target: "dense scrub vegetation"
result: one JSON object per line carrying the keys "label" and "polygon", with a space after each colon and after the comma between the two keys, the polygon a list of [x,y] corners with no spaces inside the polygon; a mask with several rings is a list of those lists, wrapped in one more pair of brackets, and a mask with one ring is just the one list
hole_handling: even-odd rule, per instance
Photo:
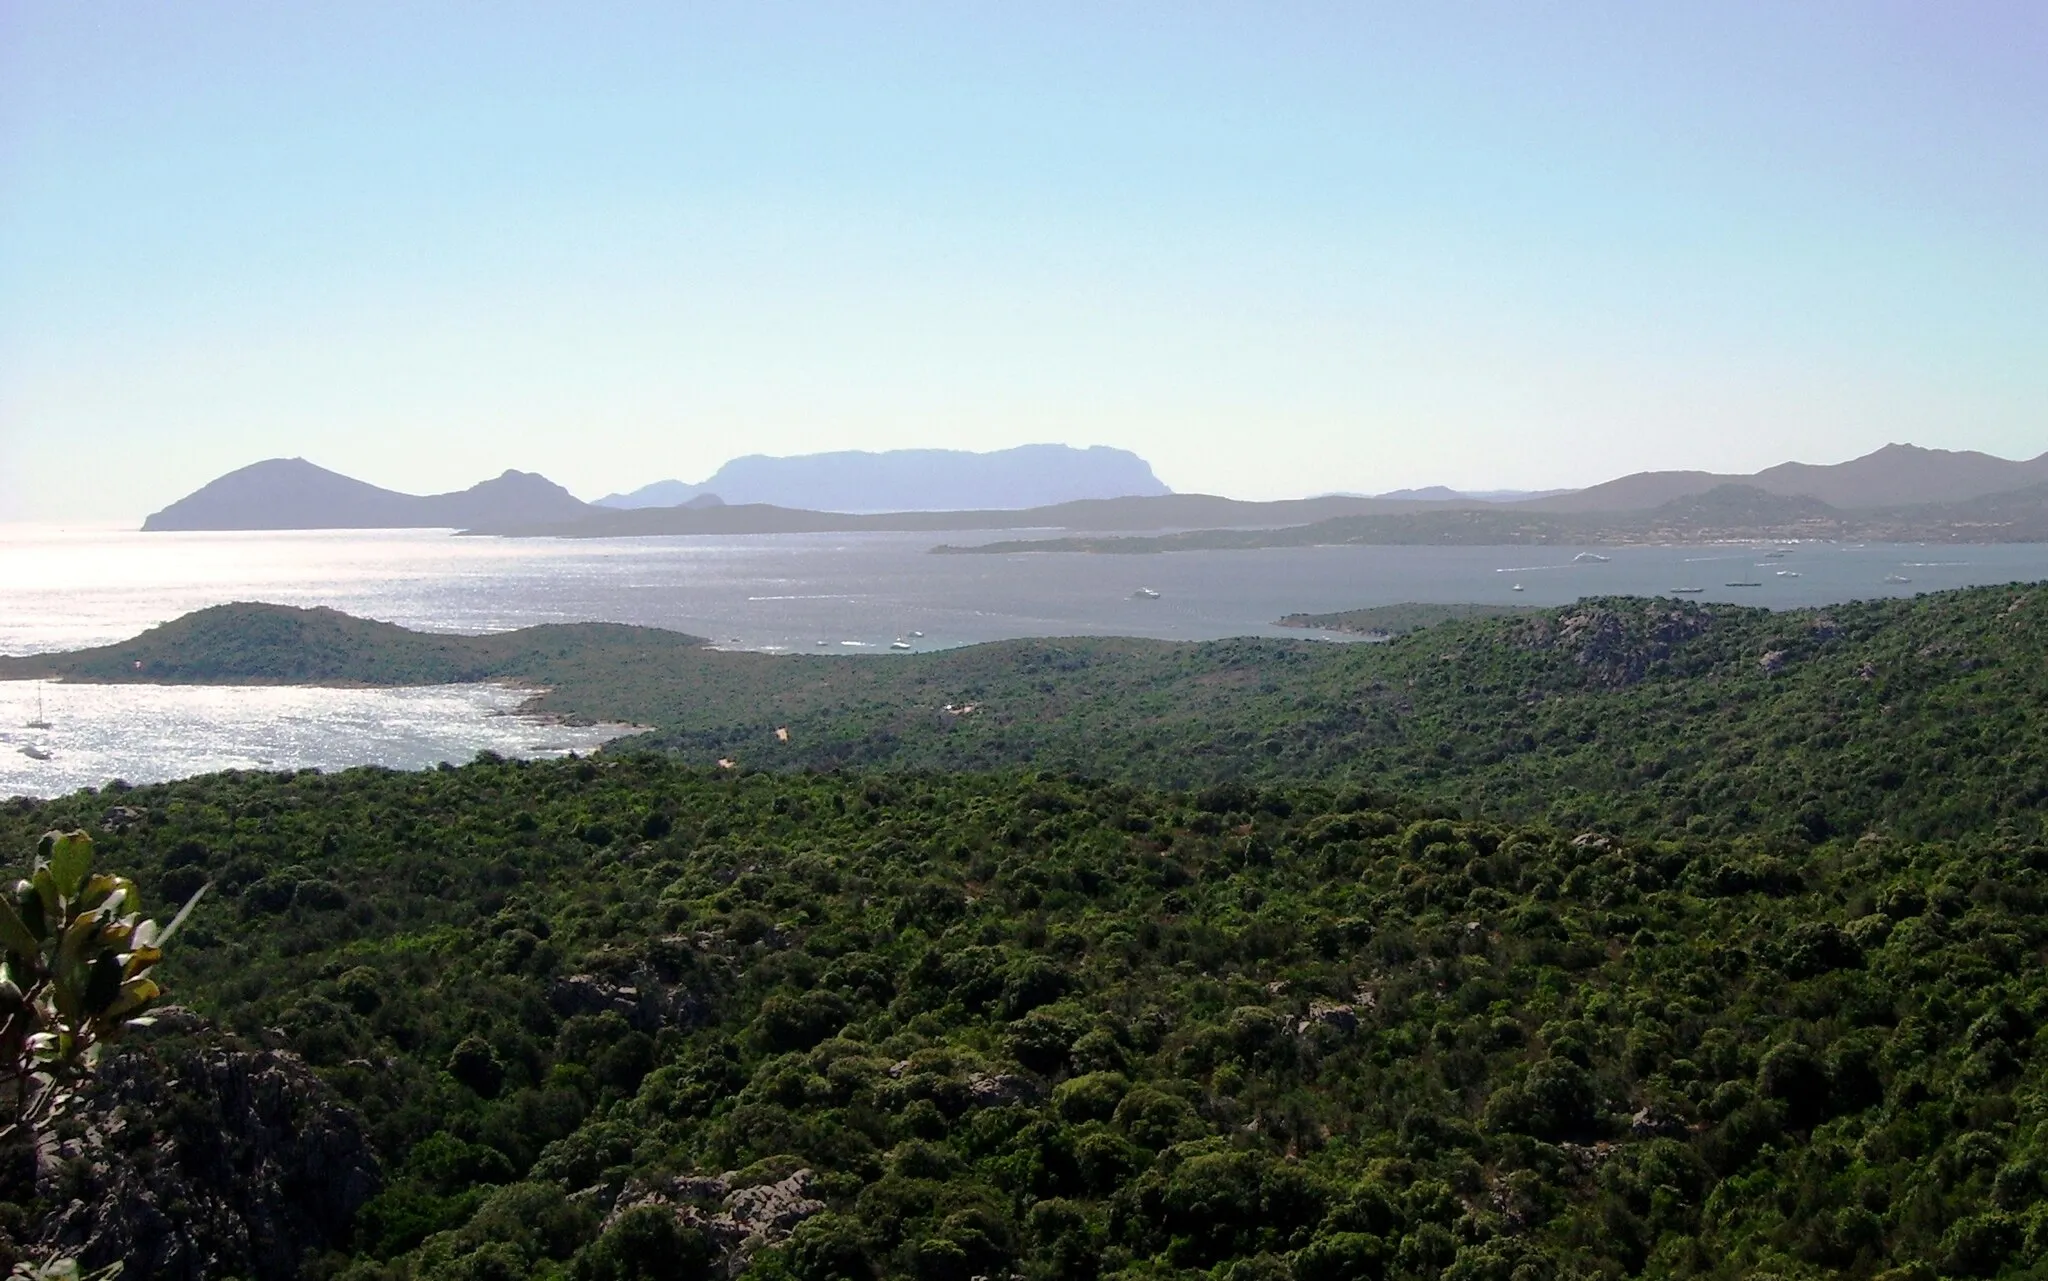
{"label": "dense scrub vegetation", "polygon": [[[1862,830],[1703,837],[1498,825],[1343,783],[1166,791],[1051,774],[851,775],[698,770],[652,753],[543,764],[494,761],[427,773],[239,774],[0,807],[0,843],[25,853],[49,827],[98,829],[102,863],[131,871],[154,902],[215,884],[169,969],[178,997],[254,1043],[289,1045],[361,1111],[386,1171],[343,1248],[307,1274],[399,1278],[702,1276],[735,1263],[753,1277],[1481,1277],[2017,1274],[2048,1257],[2042,888],[2048,853],[2038,815],[1952,808],[1942,790],[1911,779],[1887,793],[1917,806]],[[123,1140],[141,1153],[190,1117],[132,1116]],[[772,1202],[774,1221],[740,1240],[734,1220]]]}
{"label": "dense scrub vegetation", "polygon": [[[1246,640],[1188,644],[1112,639],[1022,640],[899,657],[852,659],[717,653],[678,633],[600,625],[536,628],[484,638],[428,637],[323,612],[246,606],[206,612],[207,630],[172,625],[97,654],[94,667],[163,679],[295,679],[308,651],[345,680],[396,667],[418,680],[456,679],[417,644],[456,646],[471,678],[515,679],[547,687],[535,706],[560,714],[655,727],[635,744],[762,769],[1054,769],[1184,789],[1222,783],[1357,782],[1486,818],[1669,837],[1760,834],[1811,842],[1882,827],[1905,837],[1944,838],[2039,814],[2048,786],[2048,592],[2011,585],[1786,612],[1670,600],[1607,597],[1518,617],[1445,621],[1382,645]],[[1,675],[68,660],[48,658],[0,662]]]}
{"label": "dense scrub vegetation", "polygon": [[1298,613],[1286,615],[1275,622],[1280,626],[1352,633],[1383,638],[1403,634],[1449,621],[1534,615],[1545,611],[1541,607],[1468,603],[1434,603],[1409,602],[1326,613]]}
{"label": "dense scrub vegetation", "polygon": [[642,740],[706,762],[722,757],[761,767],[1055,768],[1185,788],[1223,782],[1353,781],[1452,806],[1465,815],[1667,836],[1763,834],[1810,841],[1885,826],[1910,836],[1943,837],[2038,813],[2048,789],[2048,594],[2014,586],[1787,612],[1636,598],[1593,599],[1526,617],[1444,622],[1380,646],[1244,640],[1188,645],[1082,640],[1010,642],[900,661],[792,660],[786,685],[763,688],[783,660],[637,673],[606,693],[563,685],[557,692],[577,708],[664,728]]}

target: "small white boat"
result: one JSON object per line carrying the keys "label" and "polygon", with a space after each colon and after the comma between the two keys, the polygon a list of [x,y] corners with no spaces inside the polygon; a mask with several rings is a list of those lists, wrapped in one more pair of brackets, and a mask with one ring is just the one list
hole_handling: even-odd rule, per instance
{"label": "small white boat", "polygon": [[52,759],[52,754],[45,749],[35,744],[27,744],[20,748],[21,754],[33,760],[44,761]]}
{"label": "small white boat", "polygon": [[1525,589],[1522,584],[1517,583],[1511,586],[1511,591],[1516,592],[1523,592]]}
{"label": "small white boat", "polygon": [[1687,587],[1671,589],[1671,593],[1675,595],[1680,595],[1701,594],[1706,590],[1702,587]]}
{"label": "small white boat", "polygon": [[1784,570],[1777,570],[1775,576],[1784,577],[1800,577],[1799,571]]}
{"label": "small white boat", "polygon": [[909,650],[913,648],[909,641],[899,637],[891,643],[890,648],[893,650]]}
{"label": "small white boat", "polygon": [[37,730],[46,730],[52,728],[51,724],[45,717],[42,682],[37,683],[37,707],[35,717],[24,724],[26,728]]}
{"label": "small white boat", "polygon": [[1160,599],[1161,594],[1156,590],[1141,586],[1132,593],[1132,599],[1138,599],[1153,600]]}
{"label": "small white boat", "polygon": [[833,643],[828,640],[821,639],[815,642],[818,647],[827,647]]}
{"label": "small white boat", "polygon": [[1912,580],[1908,577],[1896,574],[1889,574],[1884,577],[1883,582],[1890,584],[1903,584],[1910,583]]}
{"label": "small white boat", "polygon": [[924,639],[925,633],[920,630],[913,630],[910,634],[911,638],[916,639]]}

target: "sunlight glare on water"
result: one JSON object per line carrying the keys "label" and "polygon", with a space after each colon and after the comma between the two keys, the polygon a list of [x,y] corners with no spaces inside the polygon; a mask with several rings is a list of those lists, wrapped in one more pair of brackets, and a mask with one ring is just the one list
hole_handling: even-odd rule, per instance
{"label": "sunlight glare on water", "polygon": [[[401,689],[43,684],[40,693],[46,729],[30,729],[38,708],[37,682],[0,680],[0,795],[54,796],[117,779],[140,784],[228,769],[330,769],[369,763],[407,769],[468,760],[485,748],[507,756],[548,756],[593,749],[628,728],[613,726],[568,727],[513,713],[529,692],[495,685],[413,687]],[[48,759],[34,759],[24,748],[43,753]]]}
{"label": "sunlight glare on water", "polygon": [[[937,542],[974,543],[1011,535],[874,533],[592,540],[458,538],[435,530],[144,534],[130,530],[0,527],[0,654],[108,644],[203,606],[244,599],[323,606],[425,630],[485,632],[541,623],[598,620],[666,627],[701,635],[726,648],[812,652],[821,647],[886,651],[899,636],[918,650],[1027,636],[1128,635],[1184,640],[1303,634],[1273,626],[1281,615],[1412,601],[1564,604],[1585,595],[1658,594],[1697,586],[1699,599],[1787,607],[2007,581],[2048,579],[2048,545],[1910,546],[1803,544],[1766,563],[1767,545],[1602,548],[1349,546],[1135,555],[930,555]],[[1586,549],[1609,559],[1576,561]]]}

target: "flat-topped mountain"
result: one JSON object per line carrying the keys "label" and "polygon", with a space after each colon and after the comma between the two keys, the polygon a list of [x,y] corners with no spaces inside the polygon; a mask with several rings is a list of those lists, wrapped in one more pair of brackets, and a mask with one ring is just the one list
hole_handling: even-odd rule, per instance
{"label": "flat-topped mountain", "polygon": [[381,488],[325,469],[300,458],[267,460],[230,472],[145,519],[144,531],[331,529],[360,528],[464,528],[483,524],[573,521],[590,512],[589,506],[541,475],[512,470],[459,492],[418,496]]}
{"label": "flat-topped mountain", "polygon": [[1058,444],[1036,444],[989,452],[934,449],[835,452],[785,457],[751,455],[731,460],[700,485],[670,479],[598,500],[598,506],[627,509],[677,506],[710,493],[727,503],[851,513],[1022,509],[1088,499],[1170,494],[1145,460],[1131,451],[1101,446],[1082,449]]}

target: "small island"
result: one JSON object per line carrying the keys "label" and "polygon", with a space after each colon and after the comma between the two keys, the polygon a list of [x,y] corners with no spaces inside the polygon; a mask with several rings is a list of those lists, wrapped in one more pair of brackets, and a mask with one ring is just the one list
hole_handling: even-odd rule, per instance
{"label": "small island", "polygon": [[1453,621],[1533,615],[1544,612],[1541,607],[1468,603],[1427,603],[1408,602],[1326,613],[1291,613],[1275,621],[1276,626],[1353,634],[1385,639]]}

